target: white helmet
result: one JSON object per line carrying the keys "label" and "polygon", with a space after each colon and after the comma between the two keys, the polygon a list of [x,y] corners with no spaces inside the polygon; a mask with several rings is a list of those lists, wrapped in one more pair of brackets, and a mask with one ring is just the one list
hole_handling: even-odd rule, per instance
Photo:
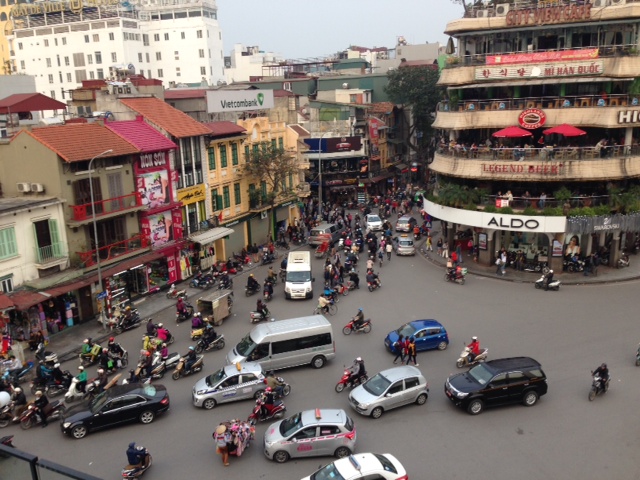
{"label": "white helmet", "polygon": [[54,368],[58,368],[60,367],[60,363],[55,363],[54,366]]}
{"label": "white helmet", "polygon": [[158,328],[162,328],[163,327],[163,323],[158,323],[157,326]]}
{"label": "white helmet", "polygon": [[19,394],[20,392],[21,394],[22,390],[20,387],[16,387],[14,390],[14,392]]}
{"label": "white helmet", "polygon": [[80,365],[78,368],[78,370],[82,371],[84,370],[84,366]]}
{"label": "white helmet", "polygon": [[474,341],[478,340],[477,339],[477,336],[473,336],[472,339]]}
{"label": "white helmet", "polygon": [[549,273],[553,274],[555,272],[551,269],[550,268]]}
{"label": "white helmet", "polygon": [[97,370],[97,372],[99,375],[104,373],[104,369],[101,368]]}
{"label": "white helmet", "polygon": [[363,361],[361,357],[358,357],[354,360],[359,363]]}

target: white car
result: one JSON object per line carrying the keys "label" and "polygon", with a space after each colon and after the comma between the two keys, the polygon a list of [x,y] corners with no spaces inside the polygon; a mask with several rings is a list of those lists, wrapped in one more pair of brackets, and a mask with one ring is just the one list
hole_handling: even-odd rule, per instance
{"label": "white car", "polygon": [[374,214],[368,214],[365,219],[366,227],[372,231],[382,231],[383,227],[383,223],[379,216]]}
{"label": "white car", "polygon": [[409,478],[406,471],[400,462],[392,454],[358,453],[338,460],[321,468],[311,475],[301,480],[365,480],[369,479],[390,480],[408,480]]}

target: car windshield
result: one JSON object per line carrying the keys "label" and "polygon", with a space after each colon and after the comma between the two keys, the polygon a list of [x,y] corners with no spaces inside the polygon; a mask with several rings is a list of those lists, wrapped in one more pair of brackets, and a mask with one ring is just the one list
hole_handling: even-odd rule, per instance
{"label": "car windshield", "polygon": [[92,413],[93,414],[95,414],[100,411],[100,409],[107,403],[108,399],[109,401],[106,390],[95,397],[91,402],[89,406]]}
{"label": "car windshield", "polygon": [[239,355],[247,357],[252,353],[256,346],[256,344],[251,337],[249,333],[236,345],[236,350]]}
{"label": "car windshield", "polygon": [[205,379],[207,386],[211,387],[217,384],[226,377],[225,369],[223,368],[208,376]]}
{"label": "car windshield", "polygon": [[309,271],[299,271],[297,272],[287,272],[286,279],[286,281],[291,282],[307,282],[311,281],[311,272]]}
{"label": "car windshield", "polygon": [[323,230],[319,230],[313,229],[310,235],[313,236],[318,236],[324,233],[324,231]]}
{"label": "car windshield", "polygon": [[388,458],[383,455],[374,453],[373,455],[380,461],[384,470],[396,474],[397,470],[393,464]]}
{"label": "car windshield", "polygon": [[344,480],[344,478],[338,471],[333,463],[328,465],[327,465],[310,476],[311,480]]}
{"label": "car windshield", "polygon": [[298,413],[282,421],[279,428],[280,433],[283,437],[287,437],[296,431],[302,426],[301,417],[301,413]]}
{"label": "car windshield", "polygon": [[417,329],[412,325],[409,322],[398,329],[396,332],[398,335],[402,335],[405,337],[409,337],[413,336]]}
{"label": "car windshield", "polygon": [[402,246],[408,247],[413,246],[413,241],[409,240],[400,240],[399,245]]}
{"label": "car windshield", "polygon": [[377,374],[366,382],[363,387],[367,392],[375,396],[380,396],[384,393],[391,383],[388,379],[380,374]]}
{"label": "car windshield", "polygon": [[483,385],[487,384],[491,379],[493,377],[493,373],[486,368],[484,364],[481,363],[469,370],[468,374],[475,380],[480,384]]}
{"label": "car windshield", "polygon": [[370,215],[368,218],[368,222],[372,223],[381,222],[381,219],[376,215]]}

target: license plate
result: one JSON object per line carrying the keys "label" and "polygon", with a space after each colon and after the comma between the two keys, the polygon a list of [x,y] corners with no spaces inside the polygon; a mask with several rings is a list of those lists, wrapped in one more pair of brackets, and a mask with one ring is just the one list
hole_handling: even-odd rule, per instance
{"label": "license plate", "polygon": [[452,396],[451,392],[447,391],[445,392],[447,396],[451,398]]}

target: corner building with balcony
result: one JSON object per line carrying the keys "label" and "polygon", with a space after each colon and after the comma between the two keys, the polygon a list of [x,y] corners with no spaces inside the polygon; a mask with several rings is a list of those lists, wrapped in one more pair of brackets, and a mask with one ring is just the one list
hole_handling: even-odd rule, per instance
{"label": "corner building with balcony", "polygon": [[[467,7],[462,18],[449,22],[445,32],[452,37],[448,47],[449,58],[438,83],[447,89],[446,99],[439,104],[434,126],[441,136],[431,169],[437,176],[435,195],[424,206],[431,215],[455,225],[449,231],[449,244],[455,246],[457,230],[471,231],[479,248],[479,262],[490,265],[499,249],[522,250],[531,265],[546,261],[557,272],[562,271],[562,258],[569,249],[579,251],[582,257],[606,249],[613,263],[640,231],[635,218],[636,204],[620,201],[621,195],[632,192],[640,175],[640,149],[638,144],[640,121],[640,82],[636,77],[640,67],[639,45],[640,25],[640,4],[625,0],[556,0],[550,1],[514,0],[502,2],[486,2]],[[580,136],[549,135],[544,130],[566,124],[585,131]],[[522,137],[498,139],[492,135],[505,127],[519,127]],[[448,200],[438,192],[456,192],[468,192]]]}

